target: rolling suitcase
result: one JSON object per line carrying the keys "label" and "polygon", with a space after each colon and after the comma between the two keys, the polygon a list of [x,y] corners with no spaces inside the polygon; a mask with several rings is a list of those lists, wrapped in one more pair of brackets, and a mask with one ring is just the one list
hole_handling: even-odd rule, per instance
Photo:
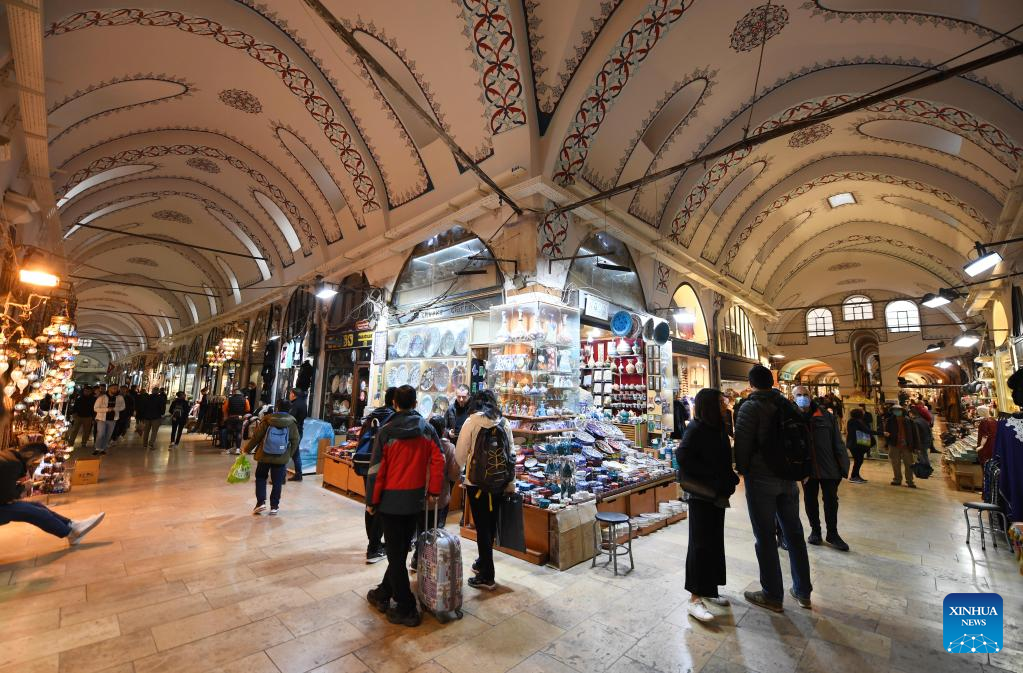
{"label": "rolling suitcase", "polygon": [[[432,528],[424,531],[419,537],[417,543],[418,555],[416,589],[417,596],[423,608],[432,613],[442,624],[450,621],[452,617],[462,619],[462,561],[459,537],[451,534],[442,528]],[[438,508],[435,504],[433,521],[437,521]],[[424,511],[424,517],[429,524],[428,514]]]}

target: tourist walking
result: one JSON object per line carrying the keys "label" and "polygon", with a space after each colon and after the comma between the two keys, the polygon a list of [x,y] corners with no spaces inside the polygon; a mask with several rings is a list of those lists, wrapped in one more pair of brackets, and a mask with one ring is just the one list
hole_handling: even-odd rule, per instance
{"label": "tourist walking", "polygon": [[[308,415],[308,408],[306,396],[304,392],[296,388],[292,388],[289,392],[289,399],[290,401],[289,412],[295,419],[298,426],[300,441],[304,430],[304,422]],[[300,451],[296,451],[293,456],[294,464],[294,473],[290,480],[293,481],[302,481],[303,477],[302,465]]]}
{"label": "tourist walking", "polygon": [[75,400],[72,406],[72,412],[73,418],[71,427],[66,438],[69,447],[73,449],[79,433],[82,437],[82,449],[87,448],[92,432],[96,414],[95,409],[95,399],[93,388],[85,385]]}
{"label": "tourist walking", "polygon": [[425,507],[433,508],[441,492],[445,466],[439,438],[433,428],[416,411],[416,389],[406,385],[398,388],[395,395],[396,412],[389,422],[379,430],[374,442],[373,455],[369,472],[372,490],[367,496],[368,509],[382,518],[388,564],[382,583],[368,592],[367,599],[376,608],[386,613],[389,622],[409,626],[417,626],[422,622],[416,599],[412,592],[406,564],[417,520]]}
{"label": "tourist walking", "polygon": [[182,432],[188,420],[191,405],[187,401],[184,391],[179,391],[170,406],[169,412],[171,420],[171,434],[169,448],[179,446]]}
{"label": "tourist walking", "polygon": [[755,546],[760,572],[761,591],[745,591],[745,598],[751,603],[778,612],[783,611],[784,587],[775,532],[775,520],[780,524],[787,546],[793,585],[789,592],[802,608],[810,609],[812,588],[808,556],[799,515],[799,481],[808,477],[809,463],[808,430],[798,409],[775,388],[772,371],[761,365],[755,365],[749,372],[749,383],[754,390],[736,413],[734,451],[737,471],[744,478],[748,510],[756,542]]}
{"label": "tourist walking", "polygon": [[158,431],[163,419],[164,407],[159,392],[155,389],[148,394],[141,392],[136,401],[137,423],[141,430],[143,448],[149,450],[155,450]]}
{"label": "tourist walking", "polygon": [[811,468],[810,476],[803,484],[804,505],[811,529],[807,542],[813,545],[821,545],[822,541],[819,501],[819,495],[823,494],[824,517],[827,531],[822,540],[841,551],[848,551],[849,547],[840,536],[838,530],[838,512],[839,504],[838,491],[841,481],[849,472],[849,455],[839,427],[836,415],[820,408],[812,399],[808,387],[798,386],[794,389],[795,401],[810,429]]}
{"label": "tourist walking", "polygon": [[915,423],[904,415],[904,409],[900,404],[892,407],[890,416],[885,429],[885,434],[890,461],[893,473],[892,486],[900,486],[903,480],[903,467],[905,470],[906,487],[915,488],[913,469],[914,457],[920,446],[919,432]]}
{"label": "tourist walking", "polygon": [[861,476],[861,468],[868,453],[875,440],[876,432],[868,424],[864,417],[865,413],[862,408],[853,408],[850,412],[850,417],[846,426],[846,446],[853,458],[852,469],[849,483],[858,484],[869,483]]}
{"label": "tourist walking", "polygon": [[255,429],[245,448],[246,453],[253,453],[257,463],[255,471],[255,486],[256,504],[252,511],[255,516],[266,510],[266,489],[268,475],[272,484],[270,495],[270,516],[278,515],[288,464],[294,452],[298,450],[299,439],[296,421],[287,411],[289,405],[288,401],[280,400],[274,413],[265,414]]}
{"label": "tourist walking", "polygon": [[119,394],[119,385],[111,384],[107,390],[98,395],[94,407],[96,414],[96,436],[93,455],[106,455],[116,423],[125,411],[125,399]]}
{"label": "tourist walking", "polygon": [[492,391],[484,389],[474,395],[471,413],[462,426],[456,446],[456,458],[460,468],[465,470],[465,497],[471,511],[477,539],[478,557],[471,568],[476,575],[468,580],[469,587],[490,590],[496,589],[493,546],[505,494],[514,492],[514,459],[511,452],[514,443],[509,423],[502,415],[499,405]]}
{"label": "tourist walking", "polygon": [[[374,440],[380,428],[384,426],[395,413],[393,405],[397,387],[390,387],[385,390],[384,404],[373,409],[362,422],[353,460],[353,468],[356,474],[363,477],[366,497],[368,501],[371,490],[368,471],[372,457]],[[366,555],[366,564],[376,563],[386,558],[386,552],[383,540],[382,519],[366,508],[365,515],[365,526],[368,543]]]}
{"label": "tourist walking", "polygon": [[224,453],[240,453],[241,443],[242,417],[250,411],[247,399],[240,390],[235,389],[223,402],[222,408],[224,420],[221,436],[221,443]]}
{"label": "tourist walking", "polygon": [[694,402],[694,420],[690,421],[683,434],[678,453],[680,483],[688,495],[689,539],[686,561],[685,588],[691,594],[687,612],[699,621],[710,622],[714,616],[708,609],[706,602],[721,606],[728,605],[728,600],[720,595],[719,587],[726,584],[726,564],[724,544],[724,525],[725,509],[729,507],[729,498],[734,492],[739,479],[732,469],[731,447],[723,418],[726,407],[725,398],[718,389],[704,388],[697,393]]}
{"label": "tourist walking", "polygon": [[117,395],[121,400],[120,404],[123,405],[123,412],[119,414],[110,437],[110,442],[115,442],[125,435],[130,427],[131,420],[136,412],[136,402],[138,393],[129,389],[125,386],[117,386],[113,383],[108,391],[110,395],[116,386],[117,391]]}

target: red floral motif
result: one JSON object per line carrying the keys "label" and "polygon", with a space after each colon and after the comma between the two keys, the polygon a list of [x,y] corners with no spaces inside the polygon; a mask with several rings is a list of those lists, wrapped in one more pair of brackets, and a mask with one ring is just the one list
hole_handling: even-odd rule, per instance
{"label": "red floral motif", "polygon": [[[549,212],[540,219],[538,224],[541,254],[549,258],[564,256],[563,245],[566,239],[569,221],[569,215],[565,212]],[[555,205],[549,202],[548,207],[552,207]]]}
{"label": "red floral motif", "polygon": [[760,46],[769,39],[777,35],[787,24],[789,20],[788,10],[784,6],[776,5],[763,5],[750,10],[736,23],[730,38],[730,45],[732,49],[738,52],[750,51]]}
{"label": "red floral motif", "polygon": [[[79,183],[92,176],[115,167],[138,163],[141,160],[170,155],[185,156],[195,155],[208,161],[215,159],[223,160],[233,167],[246,173],[270,195],[297,222],[304,237],[303,253],[309,257],[312,248],[318,245],[311,224],[301,213],[297,205],[286,197],[283,191],[275,185],[262,173],[252,168],[241,159],[209,146],[179,144],[175,145],[152,145],[138,149],[126,150],[111,156],[98,158],[75,173],[63,187],[60,193],[66,193]],[[283,241],[278,242],[283,245]]]}
{"label": "red floral motif", "polygon": [[657,291],[667,294],[668,292],[668,283],[670,271],[669,267],[657,261],[656,273],[657,271],[657,276],[656,287]]}
{"label": "red floral motif", "polygon": [[209,37],[226,46],[242,51],[277,74],[292,93],[303,101],[305,107],[338,152],[343,166],[352,178],[355,191],[361,199],[363,212],[370,212],[380,209],[372,179],[367,173],[365,162],[356,148],[351,134],[339,120],[336,111],[319,92],[312,79],[282,51],[273,45],[259,41],[256,37],[237,29],[229,29],[209,18],[192,16],[176,11],[126,8],[110,10],[93,10],[76,13],[49,25],[45,33],[46,38],[92,27],[135,25],[161,27],[172,27],[191,34]]}
{"label": "red floral motif", "polygon": [[573,184],[587,157],[590,143],[600,127],[609,109],[624,89],[633,73],[649,55],[660,40],[691,5],[694,0],[653,0],[644,10],[641,16],[623,36],[605,61],[593,84],[585,94],[559,153],[559,162],[553,177],[556,182],[563,186]]}
{"label": "red floral motif", "polygon": [[[886,114],[896,113],[932,122],[936,121],[952,126],[997,156],[1001,155],[1006,159],[1001,162],[1015,170],[1023,153],[1023,147],[1017,146],[1010,137],[994,125],[977,118],[970,113],[953,107],[919,99],[899,98],[889,100],[867,107],[865,111]],[[712,166],[685,198],[681,207],[672,220],[669,237],[672,241],[688,246],[695,234],[695,228],[688,227],[692,217],[718,183],[728,174],[729,170],[738,164],[749,155],[750,149],[742,149],[731,152]],[[790,108],[760,125],[750,135],[755,136],[784,124],[804,119],[852,100],[855,96],[851,94],[838,94],[805,102]]]}
{"label": "red floral motif", "polygon": [[789,138],[788,145],[792,148],[798,148],[807,146],[825,138],[831,134],[833,130],[831,126],[825,122],[821,122],[810,127],[798,131],[792,134]]}
{"label": "red floral motif", "polygon": [[494,136],[526,123],[525,112],[521,99],[523,91],[510,14],[505,0],[462,0],[463,16],[470,28],[473,45],[478,57],[483,60],[482,75],[484,95],[489,107],[489,127]]}

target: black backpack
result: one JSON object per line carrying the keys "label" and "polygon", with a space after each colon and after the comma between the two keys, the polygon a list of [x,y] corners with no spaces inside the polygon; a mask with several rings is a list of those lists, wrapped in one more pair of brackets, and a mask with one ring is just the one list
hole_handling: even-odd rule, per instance
{"label": "black backpack", "polygon": [[786,400],[772,401],[775,408],[774,418],[776,425],[775,441],[768,447],[762,447],[761,452],[765,463],[772,473],[780,479],[792,481],[802,481],[810,476],[812,464],[811,445],[812,440],[809,425],[797,408]]}
{"label": "black backpack", "polygon": [[480,429],[476,436],[469,463],[468,480],[475,486],[490,493],[497,494],[503,492],[508,484],[514,480],[515,470],[515,460],[508,441],[508,436],[501,422],[493,427]]}
{"label": "black backpack", "polygon": [[353,467],[356,474],[364,477],[368,475],[372,454],[373,442],[376,436],[380,426],[379,419],[373,417],[368,420],[365,426],[361,430],[356,449],[352,459]]}

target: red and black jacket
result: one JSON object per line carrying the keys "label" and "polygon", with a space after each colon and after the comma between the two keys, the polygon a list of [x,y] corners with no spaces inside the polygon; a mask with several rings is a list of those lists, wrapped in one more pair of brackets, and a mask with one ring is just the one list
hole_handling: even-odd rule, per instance
{"label": "red and black jacket", "polygon": [[[369,480],[370,504],[383,513],[399,515],[418,514],[424,509],[424,494],[428,490],[430,495],[440,495],[445,471],[445,458],[441,448],[439,438],[430,424],[415,411],[399,411],[393,415],[388,423],[380,428],[374,441],[373,453],[368,474]],[[429,472],[429,486],[427,490],[427,476]]]}

